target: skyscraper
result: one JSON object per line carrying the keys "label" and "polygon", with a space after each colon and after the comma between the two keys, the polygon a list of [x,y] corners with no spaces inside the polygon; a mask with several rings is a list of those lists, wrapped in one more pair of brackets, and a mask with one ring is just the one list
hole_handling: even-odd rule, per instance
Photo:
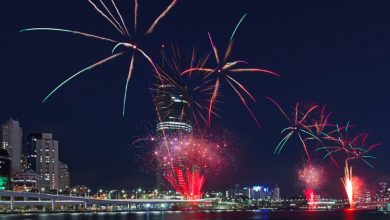
{"label": "skyscraper", "polygon": [[279,188],[276,184],[272,190],[272,198],[271,196],[272,201],[280,201],[281,197],[280,199],[280,186]]}
{"label": "skyscraper", "polygon": [[59,189],[66,189],[70,188],[70,173],[68,167],[68,165],[61,162],[59,162]]}
{"label": "skyscraper", "polygon": [[36,171],[36,158],[37,151],[36,153],[37,145],[37,141],[40,139],[42,139],[42,133],[29,133],[27,140],[26,154],[27,162],[27,169],[31,169]]}
{"label": "skyscraper", "polygon": [[[168,81],[166,84],[162,84],[158,85],[155,97],[154,98],[158,122],[157,125],[157,131],[161,138],[166,138],[172,135],[187,134],[191,132],[192,130],[191,116],[189,103],[187,99],[183,93],[183,90],[177,82],[172,83]],[[160,171],[157,172],[157,187],[159,190],[168,188],[168,184],[167,177],[168,169],[172,168],[166,164],[161,165],[163,166],[156,168]],[[176,164],[174,165],[180,166],[180,164]]]}
{"label": "skyscraper", "polygon": [[158,85],[156,96],[154,99],[158,118],[157,131],[161,133],[165,132],[167,134],[179,132],[188,133],[192,131],[191,118],[190,114],[190,110],[188,101],[181,90],[175,86],[170,84]]}
{"label": "skyscraper", "polygon": [[6,122],[1,126],[0,131],[1,129],[0,134],[1,148],[7,150],[9,155],[11,159],[11,175],[13,175],[21,171],[21,166],[22,144],[22,136],[23,134],[22,129],[19,124],[19,121],[11,119],[10,117],[10,120]]}
{"label": "skyscraper", "polygon": [[59,189],[59,166],[58,145],[58,141],[53,139],[51,133],[42,133],[41,139],[37,139],[36,146],[36,170],[41,180],[41,186],[47,189]]}

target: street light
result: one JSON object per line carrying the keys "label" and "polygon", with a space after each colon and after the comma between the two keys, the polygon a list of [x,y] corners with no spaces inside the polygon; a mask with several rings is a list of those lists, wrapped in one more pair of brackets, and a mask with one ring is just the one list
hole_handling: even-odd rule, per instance
{"label": "street light", "polygon": [[139,195],[142,191],[142,190],[140,187],[136,192],[136,199],[139,199]]}
{"label": "street light", "polygon": [[87,196],[89,199],[90,195],[91,190],[89,188],[87,191]]}
{"label": "street light", "polygon": [[72,196],[71,192],[72,194],[72,191],[73,191],[76,197],[76,188],[75,188],[72,190],[70,192],[70,196]]}

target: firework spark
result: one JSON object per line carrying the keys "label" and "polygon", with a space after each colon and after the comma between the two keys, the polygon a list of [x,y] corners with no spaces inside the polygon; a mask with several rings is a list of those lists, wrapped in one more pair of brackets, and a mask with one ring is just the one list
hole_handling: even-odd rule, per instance
{"label": "firework spark", "polygon": [[[122,15],[119,10],[114,0],[111,0],[111,5],[115,10],[114,14],[102,0],[99,0],[100,4],[96,3],[96,1],[88,0],[88,1],[97,12],[106,20],[122,35],[127,39],[126,41],[114,40],[109,38],[83,32],[56,28],[30,28],[21,30],[20,32],[35,31],[51,31],[71,33],[89,38],[115,43],[112,53],[120,46],[124,46],[132,51],[130,60],[130,67],[127,76],[125,86],[122,115],[125,115],[126,104],[128,85],[134,70],[134,56],[138,53],[148,61],[152,66],[156,74],[160,76],[159,71],[156,65],[150,57],[150,56],[137,46],[137,43],[133,40],[135,35],[137,34],[138,12],[138,0],[135,1],[134,22],[134,33],[132,38],[127,28]],[[82,73],[110,60],[123,55],[123,51],[103,60],[99,61],[93,65],[83,69],[65,80],[61,83],[46,96],[43,101],[44,103],[49,98],[59,89],[70,81],[70,80],[75,78]],[[171,4],[163,11],[161,15],[157,17],[145,34],[150,34],[158,24],[176,4],[178,0],[173,0]]]}
{"label": "firework spark", "polygon": [[323,185],[324,177],[324,168],[318,165],[314,165],[313,163],[305,163],[302,168],[298,170],[298,174],[299,180],[304,186],[305,188],[303,191],[307,201],[309,205],[309,209],[313,208],[312,202],[316,202],[315,192],[318,189]]}
{"label": "firework spark", "polygon": [[324,173],[324,169],[320,166],[317,165],[317,166],[311,163],[306,163],[302,168],[298,170],[298,172],[299,180],[304,184],[306,188],[315,189],[317,189],[321,187],[323,183],[324,177],[323,178]]}
{"label": "firework spark", "polygon": [[347,195],[350,207],[351,208],[353,208],[354,204],[354,202],[353,197],[354,199],[353,190],[353,180],[352,167],[353,166],[349,167],[347,162],[346,161],[344,171],[345,173],[344,178],[341,179],[343,183],[345,191]]}
{"label": "firework spark", "polygon": [[219,97],[220,93],[220,89],[222,81],[226,81],[228,84],[239,97],[242,103],[248,111],[258,126],[260,128],[260,124],[248,104],[244,96],[245,94],[249,97],[254,101],[256,101],[253,96],[246,87],[235,78],[234,73],[249,72],[255,73],[258,72],[269,74],[275,76],[281,76],[274,72],[265,69],[255,68],[242,68],[236,67],[241,64],[246,64],[246,62],[241,60],[232,61],[228,61],[232,50],[233,45],[234,37],[239,27],[246,16],[246,13],[239,21],[234,30],[231,36],[228,47],[222,60],[217,48],[210,33],[208,35],[209,40],[214,56],[216,63],[215,67],[193,67],[186,70],[181,73],[181,75],[189,74],[193,72],[200,72],[205,74],[206,78],[213,76],[214,85],[212,94],[210,98],[208,110],[208,125],[211,126],[211,118],[214,106]]}
{"label": "firework spark", "polygon": [[279,110],[286,118],[290,124],[290,125],[282,130],[280,134],[286,134],[279,143],[275,149],[274,154],[280,154],[286,144],[293,135],[297,135],[300,142],[301,142],[305,153],[310,164],[311,158],[306,142],[308,140],[314,139],[321,142],[321,139],[314,133],[313,128],[317,128],[318,126],[324,122],[318,122],[322,119],[316,119],[318,118],[315,113],[316,109],[317,110],[321,108],[317,105],[313,104],[305,105],[307,106],[303,105],[297,101],[292,115],[293,116],[289,116],[284,110],[273,98],[267,97],[267,99],[271,101]]}
{"label": "firework spark", "polygon": [[157,172],[162,176],[173,189],[186,199],[195,199],[200,198],[203,194],[205,184],[220,184],[220,182],[215,182],[218,176],[225,172],[231,172],[234,162],[236,158],[233,152],[235,150],[226,142],[230,142],[232,136],[225,138],[226,133],[222,133],[215,137],[211,135],[179,134],[166,134],[163,136],[160,135],[156,137],[152,135],[144,138],[139,138],[134,142],[134,146],[146,144],[147,145],[136,149],[145,149],[146,153],[139,156],[139,157],[146,167]]}
{"label": "firework spark", "polygon": [[368,137],[368,133],[360,133],[352,138],[349,137],[349,128],[352,127],[349,122],[343,127],[341,127],[336,124],[336,129],[327,133],[321,131],[322,137],[321,137],[324,141],[325,147],[318,148],[317,150],[326,150],[327,152],[323,159],[330,157],[336,154],[341,153],[345,162],[344,172],[344,176],[341,180],[348,199],[348,201],[350,208],[354,208],[354,197],[359,194],[359,190],[361,183],[360,179],[353,176],[352,170],[352,166],[348,165],[350,161],[358,160],[362,161],[369,166],[373,168],[372,164],[367,159],[373,159],[377,158],[368,154],[371,150],[381,145],[379,143],[371,144],[372,145],[367,144]]}
{"label": "firework spark", "polygon": [[[205,79],[205,77],[201,75],[194,76],[190,74],[186,75],[179,75],[185,69],[194,66],[204,66],[210,54],[199,55],[196,46],[190,52],[190,56],[185,53],[177,46],[172,45],[167,47],[163,45],[161,50],[162,60],[162,64],[159,68],[162,80],[164,84],[172,86],[176,88],[187,102],[186,108],[188,107],[194,123],[199,129],[201,122],[207,123],[207,113],[208,105],[207,101],[209,96],[213,90],[213,86],[210,80]],[[211,113],[218,117],[220,116],[214,111]],[[157,84],[157,89],[161,84]]]}
{"label": "firework spark", "polygon": [[352,138],[349,137],[349,128],[351,127],[348,122],[347,125],[343,127],[336,125],[337,129],[335,131],[327,133],[323,133],[323,140],[330,142],[327,146],[316,149],[319,150],[327,150],[327,154],[324,157],[324,159],[337,153],[343,153],[345,161],[360,160],[372,168],[374,167],[367,159],[376,159],[376,157],[367,154],[372,150],[381,145],[380,143],[371,144],[367,144],[368,137],[369,137],[368,133],[360,133]]}
{"label": "firework spark", "polygon": [[313,209],[314,205],[312,204],[317,201],[316,197],[315,190],[310,188],[308,188],[304,190],[303,191],[304,194],[309,207],[309,209]]}

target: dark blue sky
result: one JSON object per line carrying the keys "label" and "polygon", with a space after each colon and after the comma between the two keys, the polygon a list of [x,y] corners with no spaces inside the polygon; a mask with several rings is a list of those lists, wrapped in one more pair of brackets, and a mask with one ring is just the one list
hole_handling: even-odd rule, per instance
{"label": "dark blue sky", "polygon": [[[236,96],[228,91],[224,94],[222,112],[223,120],[214,121],[215,129],[227,128],[246,143],[236,147],[241,151],[240,170],[235,173],[231,184],[237,182],[245,185],[266,183],[282,185],[282,192],[300,190],[295,183],[296,167],[302,160],[302,151],[297,142],[291,142],[280,156],[273,155],[274,148],[280,139],[279,131],[287,125],[281,114],[263,97],[272,96],[284,106],[291,108],[297,100],[326,104],[334,114],[332,120],[339,123],[351,120],[358,131],[369,131],[371,142],[381,142],[382,146],[372,152],[379,156],[374,170],[364,166],[355,171],[373,184],[380,180],[389,180],[390,175],[389,148],[390,77],[390,3],[386,1],[268,1],[258,0],[230,1],[220,0],[180,1],[176,6],[158,26],[153,35],[142,40],[141,46],[154,57],[159,57],[159,45],[174,42],[183,47],[191,48],[194,44],[204,51],[208,51],[207,32],[211,32],[217,45],[224,48],[236,22],[245,12],[249,14],[237,33],[233,57],[247,60],[251,66],[271,69],[283,75],[280,79],[259,75],[243,74],[240,78],[258,98],[258,102],[252,106],[263,127],[260,131]],[[10,116],[19,119],[26,135],[30,131],[51,131],[60,142],[60,157],[71,169],[72,184],[84,184],[95,187],[137,187],[141,185],[153,186],[153,176],[141,170],[139,164],[135,163],[131,143],[136,137],[144,134],[153,128],[156,119],[149,87],[155,82],[149,65],[140,59],[136,64],[136,70],[129,89],[127,112],[125,118],[121,116],[122,97],[128,66],[128,58],[123,57],[100,67],[74,80],[55,95],[46,104],[41,104],[42,98],[63,79],[97,60],[108,56],[113,45],[68,34],[48,32],[18,33],[20,29],[32,27],[54,27],[80,30],[120,39],[119,34],[84,1],[40,1],[15,0],[2,2],[0,23],[2,30],[0,37],[1,50],[0,81],[0,121],[6,121]],[[139,14],[140,28],[146,30],[151,22],[170,1],[157,2],[149,0],[141,0]],[[344,172],[328,165],[328,189],[341,188],[338,178]],[[132,20],[132,1],[117,0],[129,27]]]}

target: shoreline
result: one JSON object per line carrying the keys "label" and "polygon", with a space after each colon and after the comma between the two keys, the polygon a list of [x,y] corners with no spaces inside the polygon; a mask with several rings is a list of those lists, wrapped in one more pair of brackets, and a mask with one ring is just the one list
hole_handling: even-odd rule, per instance
{"label": "shoreline", "polygon": [[[120,213],[175,213],[190,212],[188,213],[195,212],[288,212],[292,213],[297,212],[333,212],[348,211],[348,209],[321,209],[313,210],[307,209],[303,210],[296,209],[292,210],[276,209],[209,209],[187,210],[148,210],[101,210],[95,211],[97,210],[91,211],[88,210],[84,211],[62,211],[64,210],[58,211],[26,211],[0,212],[1,215],[13,215],[46,214],[100,214],[105,213],[109,214]],[[380,211],[376,209],[355,209],[349,211],[360,212],[372,212],[379,213],[390,214],[390,211]]]}

